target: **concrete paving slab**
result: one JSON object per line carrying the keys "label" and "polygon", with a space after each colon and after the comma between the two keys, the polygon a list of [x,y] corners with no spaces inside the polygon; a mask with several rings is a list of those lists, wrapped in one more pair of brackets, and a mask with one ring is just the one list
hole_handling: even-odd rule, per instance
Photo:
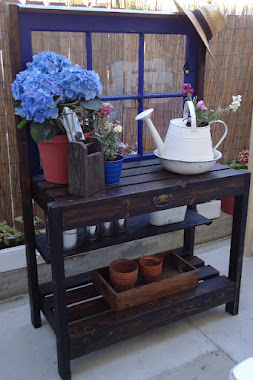
{"label": "concrete paving slab", "polygon": [[[142,335],[76,359],[71,362],[73,380],[87,379],[92,380],[103,380],[107,379],[118,380],[145,380],[151,376],[155,376],[162,372],[178,368],[204,354],[212,351],[217,348],[201,333],[185,320],[146,333]],[[53,380],[58,378],[55,343],[55,336],[45,321],[42,327],[35,330],[30,323],[28,298],[25,297],[17,301],[0,304],[0,334],[1,338],[0,355],[1,378],[5,380]],[[179,354],[183,349],[183,355]]]}
{"label": "concrete paving slab", "polygon": [[[82,358],[72,362],[72,373],[79,379],[79,374],[86,373],[89,380],[102,380],[106,379],[121,380],[145,380],[162,372],[177,368],[193,360],[204,353],[213,351],[215,347],[212,343],[195,329],[190,327],[187,321],[181,321],[162,328],[154,330],[143,335],[107,348],[96,353],[90,354],[86,359]],[[183,349],[183,355],[179,354]]]}
{"label": "concrete paving slab", "polygon": [[218,350],[202,356],[173,373],[167,373],[162,374],[157,377],[151,378],[147,380],[212,380],[216,379],[221,380],[226,380],[229,378],[229,374],[230,370],[234,367],[234,362],[225,354],[219,350]]}
{"label": "concrete paving slab", "polygon": [[[72,380],[199,380],[228,379],[228,373],[234,365],[252,355],[253,339],[253,307],[252,303],[253,267],[253,258],[244,259],[240,312],[238,316],[232,317],[224,311],[224,305],[190,318],[155,330],[149,331],[142,335],[71,361]],[[24,296],[18,299],[0,302],[0,380],[53,380],[60,379],[58,375],[55,338],[54,334],[44,319],[42,327],[35,330],[30,323],[30,314],[28,296]],[[219,268],[222,273],[226,274],[229,254],[229,240],[223,240],[218,242],[200,246],[196,248],[195,253],[215,267]]]}
{"label": "concrete paving slab", "polygon": [[[253,299],[252,295],[253,283],[253,257],[243,259],[242,281],[239,308],[239,313],[236,317],[224,312],[224,306],[219,307],[189,318],[192,323],[196,327],[222,350],[228,354],[235,362],[239,362],[249,357],[253,356]],[[215,248],[215,244],[209,246],[210,250],[208,253],[203,253],[206,245],[201,246],[196,249],[196,253],[205,261],[219,269],[222,274],[227,274],[227,270],[229,255],[229,244],[226,245],[226,240],[223,240]]]}

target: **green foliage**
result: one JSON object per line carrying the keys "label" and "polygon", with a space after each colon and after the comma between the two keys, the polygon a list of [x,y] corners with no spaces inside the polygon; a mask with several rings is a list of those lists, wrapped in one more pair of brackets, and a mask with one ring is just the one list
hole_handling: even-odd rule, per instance
{"label": "green foliage", "polygon": [[247,169],[247,167],[244,163],[237,160],[232,160],[228,162],[227,163],[227,164],[229,167],[230,168],[238,170],[241,169]]}
{"label": "green foliage", "polygon": [[[214,106],[213,109],[210,109],[209,112],[206,112],[197,107],[198,101],[197,96],[195,96],[192,101],[194,101],[193,102],[195,109],[197,124],[198,126],[203,125],[208,125],[211,121],[215,121],[219,119],[219,116],[222,111],[222,109],[218,106],[219,107]],[[191,98],[187,99],[190,100],[191,100]]]}
{"label": "green foliage", "polygon": [[90,110],[91,110],[95,111],[100,109],[102,105],[102,100],[100,98],[96,97],[94,99],[86,100],[84,100],[84,99],[80,101],[81,106],[85,109]]}
{"label": "green foliage", "polygon": [[44,141],[48,141],[52,140],[55,136],[56,132],[54,126],[49,122],[51,121],[47,119],[42,123],[40,123],[32,122],[30,127],[31,135],[35,142],[38,144]]}
{"label": "green foliage", "polygon": [[28,121],[25,117],[17,126],[18,129],[20,129],[25,125],[26,125]]}
{"label": "green foliage", "polygon": [[122,143],[118,135],[118,134],[122,132],[122,127],[119,122],[116,118],[117,116],[111,103],[103,102],[101,108],[95,112],[95,131],[96,136],[100,137],[104,145],[104,157],[105,161],[113,161],[117,159],[117,155],[120,154],[119,147]]}
{"label": "green foliage", "polygon": [[100,130],[100,137],[102,140],[104,144],[104,155],[105,161],[115,160],[115,156],[119,146],[121,143],[120,139],[118,137],[116,132],[112,129],[110,131]]}
{"label": "green foliage", "polygon": [[10,239],[15,240],[13,241],[17,244],[23,240],[24,238],[24,234],[16,229],[8,225],[6,221],[5,220],[1,220],[0,223],[0,238],[6,246],[9,246],[10,244]]}
{"label": "green foliage", "polygon": [[[24,233],[13,227],[9,226],[7,222],[4,220],[0,220],[0,241],[2,241],[6,247],[10,246],[10,242],[12,242],[12,245],[18,245],[18,244],[23,242],[24,240]],[[35,236],[39,236],[43,234],[41,232],[40,229],[44,227],[43,226],[44,223],[42,219],[37,216],[35,216],[34,220],[35,232]],[[15,218],[15,221],[23,224],[23,216],[19,216]]]}

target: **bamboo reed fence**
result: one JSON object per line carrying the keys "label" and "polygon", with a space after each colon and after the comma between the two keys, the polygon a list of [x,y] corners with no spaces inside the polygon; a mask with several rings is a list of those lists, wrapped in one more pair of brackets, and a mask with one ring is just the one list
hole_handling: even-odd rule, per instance
{"label": "bamboo reed fence", "polygon": [[[239,151],[249,148],[252,103],[253,97],[252,84],[253,70],[253,25],[252,6],[247,5],[239,10],[235,8],[229,11],[223,3],[227,19],[226,27],[209,42],[216,62],[208,56],[206,62],[205,87],[204,100],[207,105],[218,105],[225,107],[232,101],[232,95],[242,94],[243,99],[241,108],[236,112],[222,117],[229,127],[228,136],[220,148],[223,153],[223,163],[238,156]],[[19,166],[15,132],[16,128],[13,113],[13,101],[11,93],[11,84],[12,80],[9,51],[9,45],[6,18],[6,0],[0,0],[0,65],[0,172],[1,176],[0,187],[0,219],[6,219],[11,225],[15,217],[22,214],[19,181]],[[103,86],[103,94],[118,94],[137,93],[138,62],[136,60],[136,51],[138,44],[137,36],[122,34],[94,34],[93,39],[93,56],[96,57],[93,69],[99,73]],[[185,36],[147,35],[145,39],[145,61],[144,80],[146,92],[156,92],[179,91],[183,81],[183,73]],[[32,36],[33,50],[34,55],[40,51],[54,51],[70,58],[74,64],[86,67],[85,38],[85,33],[67,33],[33,32]],[[182,100],[178,99],[165,100],[161,99],[152,99],[145,102],[145,108],[154,108],[153,121],[164,138],[170,119],[176,117],[180,117],[182,108]],[[123,126],[122,140],[133,145],[137,142],[137,126],[134,118],[137,113],[137,102],[133,100],[113,102],[119,120]],[[175,10],[170,1],[164,2],[160,0],[146,0],[132,1],[124,0],[84,1],[80,0],[77,5],[153,9],[160,10],[166,6],[166,10]],[[154,148],[153,142],[144,128],[144,149],[147,153]],[[219,127],[213,127],[213,141],[218,140],[221,132]],[[77,0],[56,1],[59,3],[71,5]],[[200,4],[196,1],[187,1],[193,8]],[[25,1],[27,4],[36,2]],[[38,208],[34,213],[39,214]],[[50,1],[53,6],[55,1]],[[48,5],[49,1],[43,3]]]}

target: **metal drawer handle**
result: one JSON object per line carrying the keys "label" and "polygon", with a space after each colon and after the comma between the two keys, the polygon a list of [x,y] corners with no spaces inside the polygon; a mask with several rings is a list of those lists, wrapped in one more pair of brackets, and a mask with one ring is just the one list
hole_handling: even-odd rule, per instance
{"label": "metal drawer handle", "polygon": [[156,207],[165,207],[171,203],[172,199],[172,194],[163,194],[158,196],[153,197],[153,202]]}

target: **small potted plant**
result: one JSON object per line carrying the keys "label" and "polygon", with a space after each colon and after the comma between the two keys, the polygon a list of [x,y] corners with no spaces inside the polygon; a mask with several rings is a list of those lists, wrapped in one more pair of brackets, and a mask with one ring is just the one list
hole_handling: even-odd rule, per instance
{"label": "small potted plant", "polygon": [[[223,108],[219,106],[214,106],[209,108],[205,105],[203,100],[198,101],[197,96],[193,97],[194,90],[189,83],[184,83],[182,87],[182,92],[186,99],[192,101],[194,105],[196,116],[196,124],[199,128],[203,127],[207,127],[211,123],[219,120],[221,114],[226,112],[237,111],[241,103],[242,99],[242,95],[232,96],[232,103],[227,106],[228,107]],[[196,207],[204,210],[208,215],[208,209],[210,206],[214,212],[214,207],[217,207],[217,216],[219,213],[219,201],[215,200],[207,203],[204,205],[200,205]],[[187,125],[190,126],[191,124],[188,119]],[[226,207],[221,202],[221,208]],[[232,196],[232,201],[235,199]],[[229,200],[229,205],[231,202],[231,200]],[[232,214],[233,212],[233,205],[232,207]],[[216,203],[214,206],[214,201]]]}
{"label": "small potted plant", "polygon": [[123,157],[119,150],[119,146],[122,144],[120,138],[119,140],[119,135],[122,131],[122,127],[119,123],[114,112],[114,107],[109,103],[104,102],[100,110],[96,112],[95,119],[95,135],[101,138],[104,145],[105,177],[105,184],[110,185],[119,183],[121,172],[122,165],[123,161]]}
{"label": "small potted plant", "polygon": [[[229,167],[230,168],[238,170],[241,169],[248,169],[249,152],[248,150],[244,150],[239,153],[237,160],[232,160],[226,163]],[[231,215],[233,215],[234,207],[234,197],[228,197],[221,200],[221,207],[222,211]]]}
{"label": "small potted plant", "polygon": [[20,244],[24,242],[24,234],[16,229],[8,225],[8,223],[4,220],[0,220],[0,234],[1,244],[2,248],[7,247],[12,247]]}
{"label": "small potted plant", "polygon": [[[208,126],[211,122],[218,121],[222,113],[227,112],[231,112],[231,111],[235,112],[239,107],[241,103],[242,99],[242,95],[232,96],[232,103],[225,108],[221,108],[220,106],[214,106],[211,108],[206,107],[203,100],[198,101],[197,96],[192,97],[194,90],[189,82],[182,85],[182,93],[186,101],[192,101],[194,105],[196,117],[196,123],[197,127],[204,127]],[[191,126],[190,119],[186,125]]]}
{"label": "small potted plant", "polygon": [[38,145],[44,170],[45,179],[54,183],[68,183],[67,164],[67,149],[68,139],[64,128],[61,119],[63,108],[67,107],[75,111],[82,122],[83,128],[89,127],[92,122],[95,111],[99,109],[102,103],[100,97],[102,90],[102,86],[98,75],[95,71],[89,70],[85,70],[78,65],[73,66],[70,60],[65,57],[53,52],[41,52],[34,56],[32,62],[27,63],[27,69],[17,74],[16,78],[12,85],[12,91],[15,101],[15,114],[20,116],[22,120],[17,127],[22,128],[29,122],[31,136]]}

